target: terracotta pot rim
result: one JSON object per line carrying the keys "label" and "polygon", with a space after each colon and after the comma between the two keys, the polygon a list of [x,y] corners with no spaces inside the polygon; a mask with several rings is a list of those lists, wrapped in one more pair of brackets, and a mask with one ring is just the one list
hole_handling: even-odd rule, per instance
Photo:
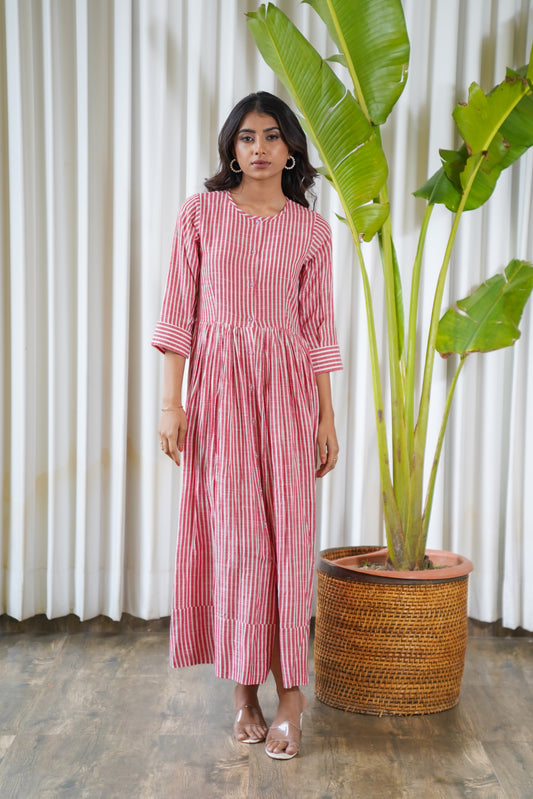
{"label": "terracotta pot rim", "polygon": [[[426,550],[426,555],[441,568],[424,570],[390,571],[382,571],[367,569],[360,565],[365,562],[385,562],[388,556],[387,548],[378,549],[370,546],[368,552],[360,553],[362,547],[358,547],[359,554],[345,556],[338,558],[334,557],[335,549],[328,549],[321,552],[318,569],[345,580],[354,581],[379,582],[403,584],[435,584],[458,579],[466,579],[474,568],[472,562],[464,556],[450,552],[438,550]],[[350,547],[343,547],[338,550],[346,552]]]}

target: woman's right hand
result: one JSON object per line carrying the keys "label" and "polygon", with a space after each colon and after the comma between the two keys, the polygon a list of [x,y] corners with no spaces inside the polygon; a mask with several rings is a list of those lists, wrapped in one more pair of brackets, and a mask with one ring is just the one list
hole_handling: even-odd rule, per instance
{"label": "woman's right hand", "polygon": [[161,450],[179,466],[180,464],[180,454],[183,450],[184,442],[187,429],[187,418],[183,408],[178,408],[174,409],[168,409],[161,412],[158,431],[160,440]]}

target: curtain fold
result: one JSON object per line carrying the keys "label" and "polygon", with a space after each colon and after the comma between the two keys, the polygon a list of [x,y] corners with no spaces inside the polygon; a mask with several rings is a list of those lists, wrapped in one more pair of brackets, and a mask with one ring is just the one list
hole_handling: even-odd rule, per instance
{"label": "curtain fold", "polygon": [[[217,168],[217,132],[235,101],[258,88],[287,95],[258,54],[245,22],[250,0],[0,0],[0,289],[2,527],[0,537],[0,611],[21,620],[41,612],[52,618],[75,612],[82,620],[102,613],[118,620],[123,610],[145,619],[169,614],[181,473],[159,453],[157,434],[163,359],[148,345],[160,308],[177,207]],[[455,398],[437,484],[429,545],[458,551],[474,560],[469,611],[474,618],[533,629],[533,587],[525,575],[533,566],[533,423],[528,411],[533,401],[533,326],[530,307],[524,313],[522,338],[513,349],[468,360]],[[423,203],[408,197],[439,165],[438,148],[457,146],[451,112],[475,79],[486,90],[503,78],[505,67],[526,63],[533,38],[533,9],[529,0],[404,0],[412,49],[409,82],[383,137],[391,168],[392,220],[404,288],[407,292]],[[331,376],[341,454],[337,469],[318,488],[317,547],[383,542],[379,479],[363,291],[348,231],[337,221],[338,201],[328,186],[319,185],[317,206],[333,227],[335,301],[345,369]],[[450,274],[449,298],[457,299],[516,256],[533,260],[533,158],[530,152],[502,176],[487,206],[465,216]],[[422,318],[429,319],[435,280],[451,223],[449,213],[436,207],[431,224],[431,246],[424,264]],[[314,11],[294,0],[278,3],[322,52],[334,52]],[[436,364],[430,432],[435,442],[452,366],[440,360]],[[373,244],[368,246],[372,291],[381,292],[380,260]],[[375,322],[384,349],[384,321],[379,311]]]}

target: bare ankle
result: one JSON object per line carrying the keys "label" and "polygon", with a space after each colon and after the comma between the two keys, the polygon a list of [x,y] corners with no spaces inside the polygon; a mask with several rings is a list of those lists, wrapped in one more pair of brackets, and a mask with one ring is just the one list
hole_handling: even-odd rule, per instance
{"label": "bare ankle", "polygon": [[234,692],[235,702],[237,706],[250,705],[256,705],[257,703],[258,685],[245,685],[237,683],[234,688]]}
{"label": "bare ankle", "polygon": [[303,696],[303,695],[299,686],[294,686],[290,688],[280,687],[277,688],[278,697],[280,700],[285,699],[289,699],[294,698],[300,695]]}

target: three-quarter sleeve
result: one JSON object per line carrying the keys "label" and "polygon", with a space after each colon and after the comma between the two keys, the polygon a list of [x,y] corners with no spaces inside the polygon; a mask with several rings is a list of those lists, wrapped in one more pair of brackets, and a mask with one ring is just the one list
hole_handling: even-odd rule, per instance
{"label": "three-quarter sleeve", "polygon": [[331,254],[331,232],[328,224],[321,217],[315,215],[314,246],[300,273],[299,302],[300,326],[304,337],[309,347],[309,356],[315,374],[342,369],[342,362],[335,329],[333,308]]}
{"label": "three-quarter sleeve", "polygon": [[192,335],[196,319],[200,262],[199,243],[199,223],[200,197],[197,193],[182,204],[179,211],[174,234],[170,263],[160,318],[156,326],[151,344],[163,353],[168,349],[186,357],[190,355]]}

